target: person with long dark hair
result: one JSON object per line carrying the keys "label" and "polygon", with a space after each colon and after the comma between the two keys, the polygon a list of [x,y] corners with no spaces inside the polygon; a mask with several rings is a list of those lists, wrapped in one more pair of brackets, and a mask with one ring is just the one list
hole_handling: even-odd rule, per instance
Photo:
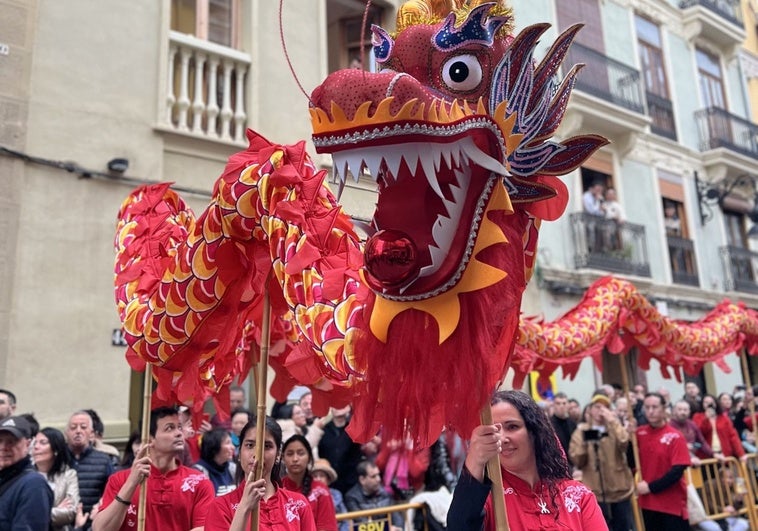
{"label": "person with long dark hair", "polygon": [[125,447],[123,456],[116,470],[130,469],[141,444],[141,434],[139,430],[134,430],[130,435]]}
{"label": "person with long dark hair", "polygon": [[[244,427],[240,435],[241,442],[237,472],[237,477],[240,482],[237,489],[225,495],[215,498],[208,511],[204,531],[243,531],[250,528],[250,518],[256,507],[260,506],[259,530],[294,531],[316,531],[316,526],[308,500],[301,494],[281,488],[281,464],[282,432],[277,422],[269,417],[265,417],[264,441],[257,441],[257,417]],[[264,445],[263,449],[262,478],[255,481],[256,455],[256,447],[259,443]]]}
{"label": "person with long dark hair", "polygon": [[282,455],[282,459],[287,473],[282,479],[283,488],[303,494],[310,503],[318,531],[337,531],[336,513],[332,497],[327,485],[313,478],[311,472],[314,461],[313,451],[306,437],[297,434],[292,436],[284,443]]}
{"label": "person with long dark hair", "polygon": [[236,488],[235,477],[236,465],[233,461],[235,450],[229,432],[222,428],[214,428],[204,434],[200,445],[201,459],[191,467],[200,471],[212,481],[217,496],[230,492]]}
{"label": "person with long dark hair", "polygon": [[704,406],[704,413],[699,418],[699,427],[714,453],[718,458],[733,457],[743,460],[747,459],[746,452],[742,446],[740,438],[729,416],[729,412],[723,408],[724,402],[716,399],[713,395],[705,395],[703,402]]}
{"label": "person with long dark hair", "polygon": [[80,498],[79,493],[77,473],[71,466],[70,460],[64,435],[57,429],[46,427],[37,433],[34,440],[34,446],[32,454],[35,468],[46,478],[54,496],[51,514],[51,521],[52,529],[56,531],[70,531],[73,527]]}
{"label": "person with long dark hair", "polygon": [[490,531],[496,529],[491,496],[491,481],[487,476],[486,465],[490,458],[498,456],[501,469],[508,524],[511,531],[571,529],[575,530],[601,531],[608,529],[595,496],[587,487],[571,478],[568,463],[549,419],[529,395],[519,391],[502,391],[495,394],[491,403],[494,424],[479,426],[472,431],[470,448],[448,514],[448,531],[481,530]]}

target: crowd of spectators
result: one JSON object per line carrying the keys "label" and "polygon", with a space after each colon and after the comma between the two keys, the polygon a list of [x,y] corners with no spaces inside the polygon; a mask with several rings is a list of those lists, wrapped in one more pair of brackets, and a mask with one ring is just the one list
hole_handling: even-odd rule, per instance
{"label": "crowd of spectators", "polygon": [[[151,478],[149,494],[160,498],[181,483],[185,497],[171,502],[189,509],[182,524],[186,529],[203,526],[202,508],[212,498],[233,492],[244,478],[240,465],[241,433],[255,418],[245,407],[244,390],[236,386],[231,391],[233,410],[229,421],[206,417],[196,430],[186,409],[168,409],[151,422],[150,457],[142,444],[139,432],[132,433],[122,453],[103,442],[104,425],[94,409],[73,411],[64,432],[48,427],[41,430],[32,415],[16,415],[16,399],[11,391],[0,390],[0,446],[13,448],[8,459],[0,452],[0,526],[17,521],[31,529],[80,530],[129,529],[136,519],[136,494],[143,478]],[[695,382],[687,382],[682,398],[673,402],[665,388],[650,394],[639,384],[625,397],[618,386],[604,385],[583,402],[560,393],[540,403],[570,464],[574,479],[583,482],[595,495],[611,530],[627,531],[634,528],[630,499],[636,490],[641,496],[643,512],[655,517],[663,502],[664,522],[681,486],[683,469],[705,458],[742,458],[755,451],[752,420],[745,405],[753,399],[753,390],[738,387],[733,394],[703,395]],[[449,505],[466,456],[467,443],[447,432],[430,448],[415,448],[411,441],[385,440],[379,435],[365,444],[354,443],[345,430],[350,421],[350,407],[334,409],[324,418],[314,417],[309,391],[297,400],[273,406],[272,415],[281,431],[281,472],[273,471],[286,490],[299,493],[309,501],[317,530],[346,531],[353,522],[336,520],[334,515],[411,501],[426,503],[427,511],[415,515],[415,524],[443,530]],[[671,437],[682,439],[686,454],[665,455],[652,446],[664,461],[642,463],[643,481],[634,484],[630,447],[631,435],[635,431],[643,445],[649,432],[659,439],[665,427]],[[7,492],[36,487],[34,511],[22,504],[12,507]],[[403,514],[394,512],[390,517],[391,531],[404,528]],[[735,481],[726,474],[720,480],[727,486]],[[740,529],[744,522],[734,517],[732,527]],[[192,496],[186,495],[188,478],[193,487]],[[700,529],[711,530],[707,521],[698,524]]]}

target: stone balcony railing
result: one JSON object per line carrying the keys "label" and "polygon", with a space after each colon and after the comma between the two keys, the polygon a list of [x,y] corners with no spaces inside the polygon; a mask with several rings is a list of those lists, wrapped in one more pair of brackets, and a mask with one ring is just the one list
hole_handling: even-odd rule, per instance
{"label": "stone balcony railing", "polygon": [[167,66],[168,79],[165,99],[159,122],[163,128],[195,137],[244,144],[247,121],[247,81],[251,60],[248,54],[171,30]]}

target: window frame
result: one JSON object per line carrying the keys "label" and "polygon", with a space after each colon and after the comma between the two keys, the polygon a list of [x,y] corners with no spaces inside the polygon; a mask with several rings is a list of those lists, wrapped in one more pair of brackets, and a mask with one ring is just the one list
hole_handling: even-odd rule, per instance
{"label": "window frame", "polygon": [[[229,40],[229,44],[210,40],[210,12],[211,2],[220,0],[194,0],[194,9],[193,13],[195,22],[194,27],[193,34],[196,38],[234,49],[239,49],[241,40],[241,0],[227,0],[231,13],[230,17]],[[171,12],[172,28],[173,30],[174,11],[179,0],[172,0],[171,5]],[[190,4],[191,0],[184,3]]]}

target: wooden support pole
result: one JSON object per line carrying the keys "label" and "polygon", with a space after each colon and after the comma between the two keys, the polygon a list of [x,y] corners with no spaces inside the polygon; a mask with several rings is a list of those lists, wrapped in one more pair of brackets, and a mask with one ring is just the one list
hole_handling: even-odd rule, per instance
{"label": "wooden support pole", "polygon": [[[487,462],[487,469],[488,475],[492,483],[492,494],[493,508],[497,531],[508,531],[509,529],[506,512],[501,469],[498,455],[494,456]],[[494,424],[491,411],[491,407],[488,403],[482,410],[480,416],[483,425],[490,425]]]}
{"label": "wooden support pole", "polygon": [[[265,432],[267,375],[270,340],[270,315],[271,311],[269,294],[267,286],[264,293],[260,355],[259,363],[252,369],[257,374],[256,385],[257,397],[256,410],[257,414],[256,435],[256,464],[254,474],[255,482],[262,477],[263,469],[263,459]],[[251,516],[250,531],[258,531],[260,518],[260,502],[254,510]]]}
{"label": "wooden support pole", "polygon": [[[620,362],[624,397],[628,400],[630,390],[627,363],[627,358],[626,354],[620,354]],[[632,507],[637,531],[645,531],[644,521],[642,520],[637,498],[636,488],[632,496]],[[631,432],[630,437],[632,445],[635,469],[638,471],[635,475],[635,481],[640,469],[639,462],[640,464],[639,450],[636,432]],[[628,413],[631,418],[634,414],[631,404],[628,405],[629,409]]]}
{"label": "wooden support pole", "polygon": [[[145,445],[149,443],[150,437],[149,431],[150,427],[151,402],[152,396],[152,364],[146,362],[146,367],[144,372],[143,401],[142,413],[141,436],[141,444]],[[138,531],[145,531],[147,488],[148,478],[145,478],[141,483],[138,504]]]}

